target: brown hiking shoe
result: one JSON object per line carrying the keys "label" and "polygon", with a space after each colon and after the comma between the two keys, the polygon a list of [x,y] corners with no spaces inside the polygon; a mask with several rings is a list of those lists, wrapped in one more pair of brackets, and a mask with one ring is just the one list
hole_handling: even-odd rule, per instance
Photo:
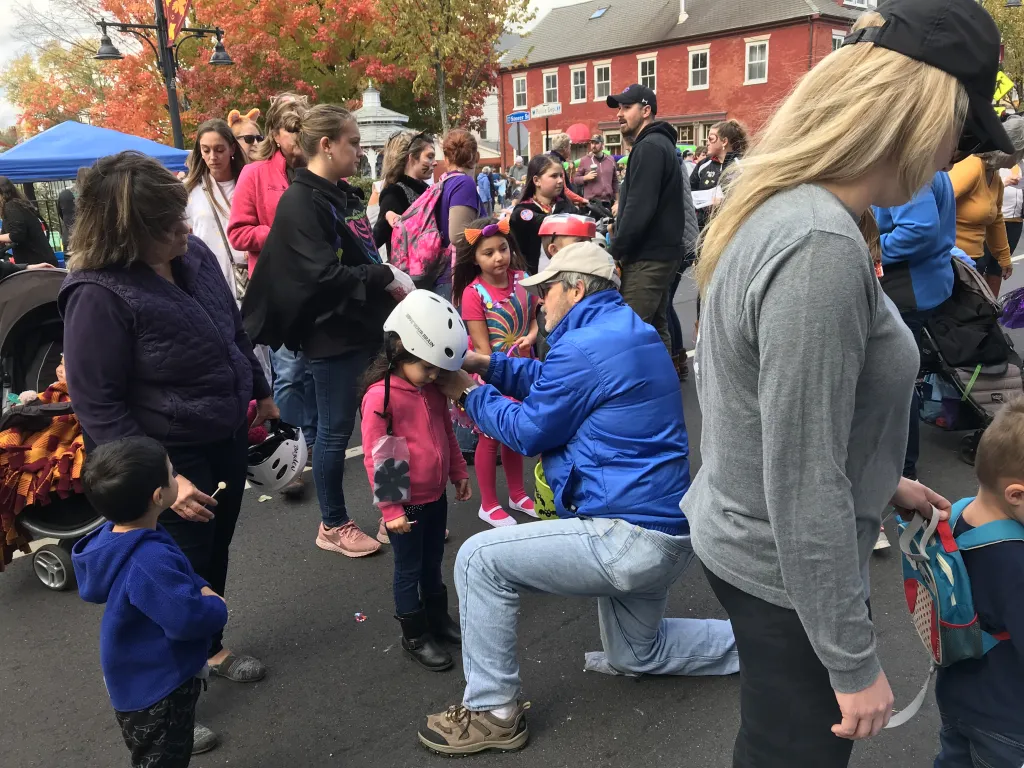
{"label": "brown hiking shoe", "polygon": [[453,705],[444,712],[427,716],[426,727],[418,732],[419,741],[428,749],[439,754],[452,756],[474,754],[488,750],[511,751],[521,749],[526,745],[529,735],[524,712],[531,706],[529,702],[520,705],[517,701],[517,708],[508,720],[499,719],[489,712],[476,712],[468,710],[463,705]]}

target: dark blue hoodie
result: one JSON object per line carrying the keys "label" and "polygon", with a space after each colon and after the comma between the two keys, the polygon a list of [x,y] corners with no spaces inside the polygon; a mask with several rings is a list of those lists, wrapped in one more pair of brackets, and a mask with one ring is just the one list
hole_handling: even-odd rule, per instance
{"label": "dark blue hoodie", "polygon": [[221,598],[201,595],[201,588],[209,585],[196,575],[184,553],[162,527],[114,533],[110,522],[74,545],[72,557],[82,599],[106,606],[100,633],[100,657],[105,683],[114,709],[123,712],[147,709],[202,671],[207,661],[211,637],[226,625],[227,609]]}

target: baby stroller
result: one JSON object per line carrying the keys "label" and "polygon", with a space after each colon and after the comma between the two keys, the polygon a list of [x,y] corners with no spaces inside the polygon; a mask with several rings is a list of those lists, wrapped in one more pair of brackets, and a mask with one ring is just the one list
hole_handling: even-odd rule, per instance
{"label": "baby stroller", "polygon": [[979,273],[958,259],[953,258],[954,284],[952,296],[938,308],[922,332],[921,350],[923,386],[922,397],[924,418],[952,431],[970,431],[960,441],[958,453],[962,461],[973,466],[979,439],[1001,406],[1024,393],[1021,358],[999,323],[1001,306]]}
{"label": "baby stroller", "polygon": [[[56,370],[61,361],[63,346],[63,326],[57,307],[57,297],[66,272],[60,269],[17,272],[0,281],[0,368],[3,380],[3,415],[0,426],[7,428],[19,409],[11,404],[25,390],[43,391],[57,379]],[[75,579],[70,556],[70,549],[76,541],[103,524],[103,519],[93,511],[83,496],[76,493],[63,499],[52,493],[50,504],[26,506],[16,518],[21,531],[31,540],[56,539],[58,543],[45,545],[34,552],[32,562],[37,577],[47,588],[58,591],[74,588]],[[70,403],[49,406],[54,416],[71,411]]]}

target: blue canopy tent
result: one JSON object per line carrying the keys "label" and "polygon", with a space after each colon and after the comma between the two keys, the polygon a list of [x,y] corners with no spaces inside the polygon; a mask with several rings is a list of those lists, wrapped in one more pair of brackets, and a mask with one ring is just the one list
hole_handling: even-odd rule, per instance
{"label": "blue canopy tent", "polygon": [[90,166],[99,158],[128,150],[137,151],[158,160],[172,171],[184,171],[189,152],[135,136],[113,130],[67,120],[0,154],[0,174],[18,184],[75,179],[79,167]]}

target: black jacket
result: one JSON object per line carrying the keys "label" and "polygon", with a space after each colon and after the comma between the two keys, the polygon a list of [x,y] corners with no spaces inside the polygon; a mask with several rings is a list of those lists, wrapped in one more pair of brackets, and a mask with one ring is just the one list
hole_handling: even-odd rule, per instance
{"label": "black jacket", "polygon": [[378,247],[382,245],[386,246],[387,254],[391,256],[391,240],[393,228],[387,221],[386,212],[393,212],[401,215],[405,213],[416,199],[429,189],[425,181],[415,179],[403,174],[396,183],[385,186],[379,194],[379,212],[377,220],[373,228],[374,241]]}
{"label": "black jacket", "polygon": [[331,357],[351,351],[377,349],[383,342],[382,324],[396,304],[384,288],[394,279],[390,267],[378,262],[375,254],[356,230],[364,225],[368,229],[360,191],[343,181],[335,185],[305,169],[297,169],[294,180],[280,200],[272,227],[254,270],[242,306],[246,330],[254,342],[303,351],[312,359]]}
{"label": "black jacket", "polygon": [[[510,218],[510,230],[527,266],[527,272],[531,275],[537,275],[541,251],[541,238],[539,234],[540,227],[544,219],[550,214],[546,212],[535,202],[531,200],[519,204],[515,206]],[[555,214],[575,212],[575,208],[564,199],[557,199],[550,213]]]}
{"label": "black jacket", "polygon": [[57,261],[45,230],[45,225],[30,203],[19,199],[8,202],[5,207],[0,233],[9,234],[15,263],[28,265],[46,262],[57,267]]}
{"label": "black jacket", "polygon": [[[723,171],[738,159],[738,155],[734,153],[728,153],[724,161],[720,162],[713,158],[708,158],[695,167],[690,177],[689,183],[692,191],[706,191],[711,190],[721,185]],[[701,230],[705,228],[711,216],[712,208],[706,207],[697,211],[699,225]]]}
{"label": "black jacket", "polygon": [[620,186],[618,211],[611,248],[612,255],[620,262],[645,261],[682,261],[685,252],[684,243],[685,216],[682,172],[676,154],[676,130],[666,123],[657,121],[643,129],[637,137],[630,152],[625,176]]}
{"label": "black jacket", "polygon": [[57,201],[57,209],[61,230],[61,234],[65,249],[67,249],[76,213],[76,199],[74,191],[70,189],[65,189],[60,192]]}

